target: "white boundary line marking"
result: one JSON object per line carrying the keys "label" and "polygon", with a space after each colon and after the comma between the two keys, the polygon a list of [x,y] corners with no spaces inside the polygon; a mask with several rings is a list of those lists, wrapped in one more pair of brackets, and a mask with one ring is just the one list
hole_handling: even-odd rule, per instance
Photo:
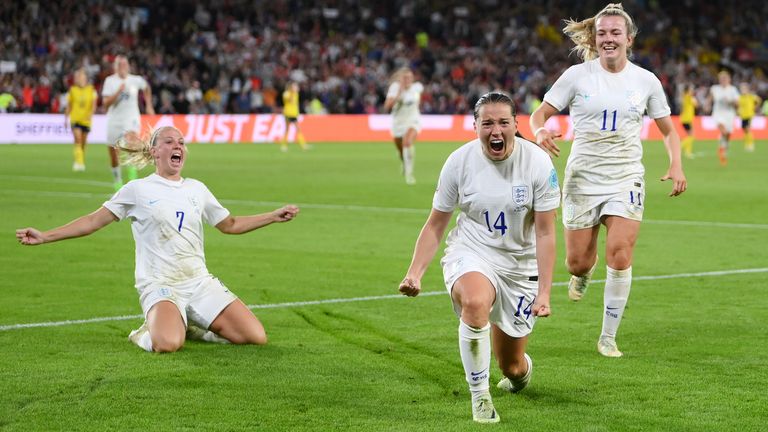
{"label": "white boundary line marking", "polygon": [[[330,299],[255,305],[248,305],[248,309],[276,309],[331,304],[406,298],[405,296],[398,294]],[[53,327],[104,322],[141,319],[144,315],[121,315],[123,316],[98,317],[86,319],[45,322],[0,325],[0,332],[5,331],[33,328]],[[683,278],[728,276],[726,275],[743,274],[768,273],[768,268],[752,268],[731,270],[663,275],[633,277],[633,281],[646,281]],[[422,292],[421,297],[427,296],[446,295],[446,290]],[[552,286],[565,286],[568,282],[556,282]],[[593,280],[592,283],[600,283],[606,280]]]}
{"label": "white boundary line marking", "polygon": [[[426,215],[430,212],[428,208],[421,209],[411,208],[385,207],[354,205],[332,204],[302,203],[296,203],[300,208],[333,210],[354,211],[368,211],[417,214]],[[661,225],[678,225],[708,227],[731,228],[760,229],[768,229],[768,224],[737,223],[725,222],[701,221],[671,220],[659,220],[645,219],[642,223]],[[0,194],[9,194],[29,196],[57,196],[73,198],[82,198],[86,199],[95,198],[109,199],[114,193],[63,192],[51,191],[17,190],[4,190],[0,188]],[[247,205],[261,207],[282,207],[287,202],[258,201],[246,200],[220,199],[219,201],[224,204]]]}

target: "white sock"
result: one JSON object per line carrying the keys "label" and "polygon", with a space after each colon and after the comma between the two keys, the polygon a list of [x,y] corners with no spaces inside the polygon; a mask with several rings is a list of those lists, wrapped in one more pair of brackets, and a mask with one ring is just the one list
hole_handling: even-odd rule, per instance
{"label": "white sock", "polygon": [[530,380],[532,372],[532,360],[528,354],[524,352],[524,358],[526,361],[528,368],[526,372],[522,377],[515,379],[509,379],[516,393],[527,386]]}
{"label": "white sock", "polygon": [[149,352],[153,352],[153,347],[151,337],[149,331],[145,331],[140,337],[136,343],[139,347]]}
{"label": "white sock", "polygon": [[480,329],[472,327],[460,320],[458,331],[459,337],[459,345],[460,353],[465,373],[465,377],[472,395],[473,399],[481,394],[489,392],[489,374],[491,350],[490,323]]}
{"label": "white sock", "polygon": [[413,175],[415,152],[413,146],[403,148],[403,158],[405,173],[406,176],[411,176]]}
{"label": "white sock", "polygon": [[607,274],[604,295],[604,313],[601,337],[604,336],[615,338],[630,292],[632,276],[632,266],[624,270],[617,270],[607,267]]}
{"label": "white sock", "polygon": [[122,183],[122,180],[121,169],[118,165],[118,167],[112,167],[111,169],[113,177],[115,183]]}

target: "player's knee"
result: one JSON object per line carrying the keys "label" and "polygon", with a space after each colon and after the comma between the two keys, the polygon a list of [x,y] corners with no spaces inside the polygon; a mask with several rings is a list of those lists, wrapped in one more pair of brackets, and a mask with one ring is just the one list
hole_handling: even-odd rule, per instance
{"label": "player's knee", "polygon": [[152,347],[154,352],[163,353],[168,353],[175,352],[179,350],[183,347],[184,343],[184,337],[181,335],[152,335]]}
{"label": "player's knee", "polygon": [[582,276],[587,274],[594,264],[594,263],[584,257],[573,257],[569,256],[566,261],[566,265],[568,270],[570,274],[577,276]]}
{"label": "player's knee", "polygon": [[514,359],[513,361],[509,362],[502,363],[500,360],[499,367],[504,375],[509,378],[516,379],[523,377],[527,372],[528,365],[526,361],[522,358],[518,359]]}
{"label": "player's knee", "polygon": [[461,300],[461,305],[462,315],[468,314],[477,317],[481,317],[485,316],[486,318],[489,313],[491,306],[490,302],[486,299],[478,296],[464,296]]}

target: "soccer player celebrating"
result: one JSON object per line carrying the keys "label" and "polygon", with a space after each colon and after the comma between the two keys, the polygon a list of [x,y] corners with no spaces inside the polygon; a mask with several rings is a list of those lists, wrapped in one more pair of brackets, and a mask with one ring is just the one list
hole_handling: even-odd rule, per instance
{"label": "soccer player celebrating", "polygon": [[496,386],[511,392],[521,391],[530,382],[533,361],[525,352],[528,337],[537,318],[550,315],[550,294],[555,257],[555,213],[560,197],[557,176],[549,156],[534,144],[517,136],[514,101],[505,93],[492,92],[480,97],[474,108],[475,128],[478,138],[467,143],[451,154],[442,168],[431,212],[417,240],[411,264],[398,290],[405,295],[417,296],[421,289],[421,279],[436,252],[455,207],[461,209],[455,228],[449,233],[445,255],[441,260],[445,283],[459,320],[458,333],[460,353],[471,395],[473,419],[481,423],[499,422],[489,391],[491,344],[504,377]]}
{"label": "soccer player celebrating", "polygon": [[560,151],[553,139],[560,137],[543,127],[550,117],[567,108],[574,123],[575,134],[571,152],[566,165],[563,189],[563,222],[565,226],[566,264],[571,276],[568,293],[572,301],[581,299],[597,263],[597,239],[602,223],[607,228],[606,251],[607,275],[604,294],[603,324],[597,347],[600,354],[610,357],[621,357],[615,338],[629,295],[632,277],[632,258],[645,203],[641,134],[644,112],[653,119],[663,135],[670,162],[669,169],[660,180],[673,180],[671,197],[685,192],[687,184],[682,168],[679,137],[671,120],[669,107],[660,82],[654,74],[630,62],[628,56],[637,31],[633,20],[619,4],[609,4],[594,17],[581,21],[567,20],[564,31],[573,41],[584,62],[566,70],[545,95],[544,101],[531,117],[530,122],[537,144],[557,157]]}
{"label": "soccer player celebrating", "polygon": [[291,204],[267,213],[250,216],[233,216],[221,205],[204,184],[196,180],[182,177],[181,172],[187,157],[187,149],[180,131],[172,127],[162,127],[155,131],[147,141],[140,140],[130,133],[121,140],[121,148],[132,154],[127,160],[140,166],[153,162],[156,166],[155,173],[127,184],[97,210],[60,227],[43,232],[33,228],[18,229],[15,236],[22,245],[35,245],[88,235],[117,220],[130,219],[136,248],[136,287],[146,321],[140,328],[130,333],[129,339],[143,349],[152,352],[174,352],[182,347],[187,337],[211,342],[243,344],[266,344],[267,338],[263,326],[250,309],[207,270],[203,248],[203,223],[212,225],[225,234],[242,234],[276,222],[286,222],[296,217],[299,209]]}
{"label": "soccer player celebrating", "polygon": [[[127,57],[118,54],[114,61],[114,73],[105,79],[102,90],[103,104],[107,109],[107,138],[115,190],[119,190],[123,183],[120,167],[118,150],[116,146],[117,141],[127,132],[140,133],[140,111],[138,103],[138,92],[142,92],[144,100],[146,113],[150,115],[155,114],[152,102],[151,88],[143,77],[130,73],[130,67]],[[135,179],[138,175],[135,167],[129,166],[127,169],[129,180]]]}
{"label": "soccer player celebrating", "polygon": [[298,120],[300,111],[299,106],[300,95],[298,83],[290,81],[282,95],[283,103],[283,113],[286,123],[286,127],[284,136],[281,142],[281,150],[285,153],[288,149],[288,136],[291,124],[294,126],[296,133],[296,138],[299,145],[303,150],[307,150],[307,147],[305,139],[299,127]]}
{"label": "soccer player celebrating", "polygon": [[414,146],[417,134],[420,130],[420,115],[419,108],[423,86],[420,82],[414,82],[414,74],[408,67],[399,69],[393,76],[384,104],[385,109],[392,112],[392,133],[403,167],[406,183],[410,185],[415,184],[414,169],[415,148]]}
{"label": "soccer player celebrating", "polygon": [[718,84],[711,86],[708,99],[709,104],[712,108],[712,116],[716,123],[720,133],[720,140],[718,150],[719,161],[723,166],[727,165],[727,155],[729,147],[729,141],[733,128],[733,124],[737,114],[736,110],[738,107],[739,93],[735,86],[731,85],[731,77],[729,72],[724,70],[718,73]]}
{"label": "soccer player celebrating", "polygon": [[92,117],[96,109],[98,96],[93,86],[89,84],[86,73],[84,68],[80,68],[74,72],[74,85],[70,87],[67,96],[67,105],[65,114],[69,119],[74,138],[74,156],[73,171],[85,171],[85,148],[87,141],[87,137],[90,132]]}

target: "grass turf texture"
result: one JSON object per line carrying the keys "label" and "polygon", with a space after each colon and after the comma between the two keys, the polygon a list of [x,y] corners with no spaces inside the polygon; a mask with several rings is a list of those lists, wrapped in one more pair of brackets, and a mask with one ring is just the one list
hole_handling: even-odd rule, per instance
{"label": "grass turf texture", "polygon": [[[0,233],[1,294],[0,337],[0,430],[47,430],[424,430],[445,431],[484,427],[473,424],[456,341],[456,325],[436,258],[423,281],[424,290],[437,295],[255,309],[271,340],[266,347],[226,346],[191,342],[172,355],[145,354],[126,339],[130,330],[140,325],[140,310],[133,284],[133,243],[128,222],[115,223],[89,237],[37,247],[15,245],[14,229],[29,226],[47,230],[98,208],[111,195],[105,146],[87,148],[87,173],[71,173],[71,147],[62,145],[21,146],[0,145]],[[603,359],[595,350],[602,312],[602,283],[594,283],[581,303],[567,302],[562,235],[560,231],[551,318],[539,320],[528,345],[535,367],[532,386],[515,396],[491,389],[503,425],[544,430],[599,431],[628,430],[759,430],[765,427],[768,343],[765,327],[768,304],[765,250],[768,237],[765,168],[768,164],[768,145],[759,142],[755,154],[747,154],[735,143],[728,168],[717,165],[714,142],[696,143],[699,158],[684,161],[690,188],[681,198],[667,198],[671,184],[658,182],[668,163],[660,141],[645,143],[647,207],[633,265],[635,277],[755,269],[759,272],[636,280],[618,339],[625,358]],[[206,252],[209,269],[248,304],[255,305],[393,295],[408,265],[414,243],[429,210],[438,172],[448,154],[460,144],[417,143],[416,186],[405,185],[391,144],[318,144],[305,154],[294,147],[285,155],[274,145],[191,145],[184,175],[203,181],[233,214],[262,213],[284,203],[298,203],[303,209],[292,223],[275,225],[243,236],[227,236],[206,228]],[[6,328],[15,324],[126,316],[120,320],[35,328]],[[594,278],[603,279],[606,271],[602,260]],[[566,155],[555,161],[562,177]],[[493,365],[492,388],[502,376]]]}

